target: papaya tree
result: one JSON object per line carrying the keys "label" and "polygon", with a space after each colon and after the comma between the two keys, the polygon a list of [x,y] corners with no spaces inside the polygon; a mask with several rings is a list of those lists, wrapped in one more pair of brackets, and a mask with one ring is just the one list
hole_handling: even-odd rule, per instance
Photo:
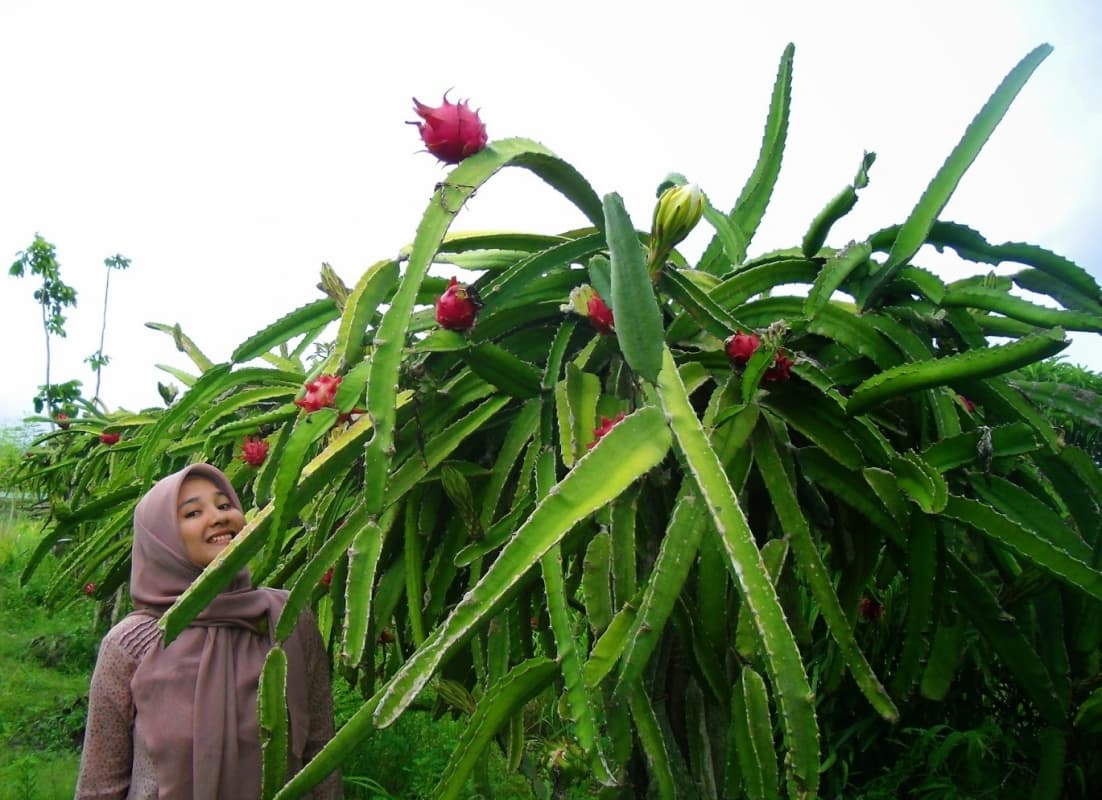
{"label": "papaya tree", "polygon": [[[194,363],[194,373],[173,370],[186,389],[165,409],[90,417],[39,440],[21,476],[49,500],[43,536],[27,574],[59,540],[70,540],[49,594],[62,603],[92,578],[104,599],[127,583],[133,505],[157,477],[200,459],[224,466],[249,511],[244,530],[159,623],[169,642],[246,563],[258,582],[291,590],[274,637],[284,640],[305,608],[315,610],[339,677],[362,692],[362,705],[315,760],[286,781],[278,743],[266,749],[266,796],[299,798],[375,733],[406,713],[452,713],[467,723],[433,796],[462,797],[471,778],[484,794],[491,750],[529,777],[538,796],[756,798],[855,795],[890,762],[909,725],[952,725],[968,713],[1008,726],[1022,754],[999,796],[1082,796],[1099,781],[1102,474],[1085,451],[1061,439],[1012,372],[1064,350],[1068,331],[1102,332],[1102,293],[1088,271],[1039,245],[991,243],[976,230],[940,217],[961,178],[1050,47],[1041,45],[1014,67],[984,105],[905,220],[839,248],[826,245],[832,226],[855,206],[875,157],[865,155],[854,181],[829,200],[794,248],[749,255],[781,166],[789,117],[793,48],[781,57],[757,163],[731,210],[716,209],[701,189],[673,174],[660,186],[650,229],[640,229],[617,194],[599,196],[577,170],[541,144],[518,137],[457,151],[456,164],[434,191],[409,247],[370,266],[350,288],[327,272],[323,295],[273,322],[215,364],[176,326],[158,325]],[[559,235],[451,230],[466,200],[504,168],[529,170],[578,208],[578,225]],[[1018,264],[1011,278],[981,274],[948,283],[919,263],[927,243],[983,265]],[[278,647],[261,683],[262,728],[274,743],[286,742]],[[701,257],[690,264],[676,246],[697,223],[715,230]],[[1049,295],[1058,309],[1023,300],[1014,287]],[[337,333],[312,361],[306,354],[333,322]]]}

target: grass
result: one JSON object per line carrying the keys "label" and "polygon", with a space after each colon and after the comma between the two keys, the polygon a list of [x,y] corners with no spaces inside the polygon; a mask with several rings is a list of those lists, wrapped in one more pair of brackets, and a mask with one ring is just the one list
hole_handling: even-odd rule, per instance
{"label": "grass", "polygon": [[73,797],[84,721],[87,689],[98,637],[93,630],[93,605],[80,601],[50,614],[41,602],[53,563],[49,557],[28,587],[19,587],[19,573],[37,537],[33,524],[0,505],[0,799],[43,800]]}

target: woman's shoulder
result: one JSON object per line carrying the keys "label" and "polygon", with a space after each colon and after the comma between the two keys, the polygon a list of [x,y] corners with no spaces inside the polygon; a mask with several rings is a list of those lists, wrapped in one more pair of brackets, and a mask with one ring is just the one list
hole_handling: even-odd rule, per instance
{"label": "woman's shoulder", "polygon": [[134,612],[117,623],[104,637],[101,644],[101,653],[111,651],[126,655],[133,660],[140,660],[156,644],[160,635],[157,625],[157,617],[146,613]]}

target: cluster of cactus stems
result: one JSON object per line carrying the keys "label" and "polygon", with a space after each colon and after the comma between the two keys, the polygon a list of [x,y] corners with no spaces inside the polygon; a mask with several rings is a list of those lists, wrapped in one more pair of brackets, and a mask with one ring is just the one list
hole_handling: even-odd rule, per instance
{"label": "cluster of cactus stems", "polygon": [[[49,592],[60,603],[93,579],[97,598],[121,595],[128,573],[133,504],[155,478],[199,459],[224,466],[247,507],[247,527],[159,622],[166,640],[172,640],[244,564],[259,582],[291,589],[274,636],[283,642],[304,610],[314,608],[339,676],[363,691],[363,706],[301,773],[286,777],[285,658],[277,646],[260,683],[265,798],[299,798],[380,728],[413,709],[447,709],[469,721],[433,796],[459,798],[472,775],[482,791],[489,748],[497,748],[546,795],[574,782],[599,797],[812,798],[845,782],[832,767],[843,745],[831,709],[865,720],[851,747],[865,747],[920,703],[952,702],[959,666],[970,652],[996,663],[1032,724],[1037,797],[1057,797],[1076,766],[1066,754],[1102,726],[1102,697],[1096,689],[1102,630],[1102,473],[1081,450],[1068,446],[1007,373],[1065,348],[1065,330],[1102,332],[1102,293],[1086,270],[1036,245],[988,243],[980,233],[939,216],[970,163],[1050,47],[1028,54],[995,90],[904,222],[837,249],[824,245],[833,224],[854,207],[872,161],[814,218],[800,246],[750,258],[747,252],[778,177],[788,123],[793,51],[783,53],[757,165],[730,212],[717,211],[700,190],[672,175],[648,233],[637,230],[617,194],[599,197],[574,167],[532,140],[503,138],[462,159],[437,187],[408,250],[371,266],[354,285],[292,311],[240,345],[227,363],[214,364],[177,328],[160,325],[195,362],[197,373],[173,372],[188,388],[166,409],[75,420],[37,442],[22,475],[47,501],[49,517],[28,574],[59,540],[71,540]],[[451,232],[465,199],[506,166],[530,170],[578,207],[579,226],[561,235]],[[915,261],[927,242],[984,265],[1020,264],[1010,277],[976,276],[947,283]],[[700,219],[716,231],[698,263],[689,265],[675,246]],[[477,310],[457,306],[459,288],[433,273],[472,270]],[[334,320],[338,331],[325,357],[306,368],[306,351]],[[1059,307],[1041,306],[1011,293],[1015,286],[1047,294]],[[265,458],[241,449],[246,436],[265,441]],[[791,283],[811,286],[803,297],[773,292]],[[577,313],[570,311],[570,294],[589,286]],[[100,434],[122,434],[110,448],[97,444]]]}

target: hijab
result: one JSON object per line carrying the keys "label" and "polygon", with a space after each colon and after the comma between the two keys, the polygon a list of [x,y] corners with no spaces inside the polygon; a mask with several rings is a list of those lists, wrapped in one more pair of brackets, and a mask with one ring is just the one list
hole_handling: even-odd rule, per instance
{"label": "hijab", "polygon": [[[136,712],[135,728],[155,768],[160,800],[205,800],[259,797],[261,764],[257,710],[257,688],[264,659],[274,644],[271,634],[288,595],[283,591],[252,587],[249,571],[243,567],[232,580],[169,646],[159,641],[138,665],[131,683]],[[188,558],[179,530],[177,504],[181,486],[187,478],[200,477],[211,481],[239,511],[243,506],[226,476],[213,466],[196,463],[162,479],[140,500],[135,511],[130,593],[139,613],[159,618],[203,571]],[[293,634],[286,644],[288,660],[288,700],[292,752],[301,764],[308,724],[304,655]]]}

